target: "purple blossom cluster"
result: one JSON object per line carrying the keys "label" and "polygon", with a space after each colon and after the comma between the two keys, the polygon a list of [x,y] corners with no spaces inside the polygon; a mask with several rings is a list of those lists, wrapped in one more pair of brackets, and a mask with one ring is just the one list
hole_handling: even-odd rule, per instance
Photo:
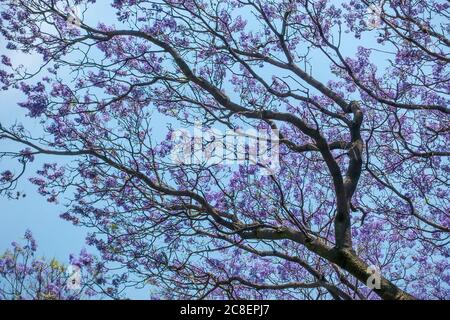
{"label": "purple blossom cluster", "polygon": [[82,250],[79,256],[71,255],[70,263],[80,267],[80,287],[76,288],[70,287],[69,281],[73,275],[69,273],[68,266],[61,263],[55,259],[45,260],[42,258],[37,258],[37,244],[30,230],[27,230],[24,235],[24,244],[13,242],[10,249],[0,255],[0,300],[69,300],[88,299],[100,296],[98,294],[101,286],[97,284],[99,275],[96,271],[102,269],[92,256],[85,251],[87,250]]}

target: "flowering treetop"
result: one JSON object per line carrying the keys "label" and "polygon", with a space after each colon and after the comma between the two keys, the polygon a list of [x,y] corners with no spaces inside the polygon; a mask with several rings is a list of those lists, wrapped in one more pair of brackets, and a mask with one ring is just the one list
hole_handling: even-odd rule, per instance
{"label": "flowering treetop", "polygon": [[[70,207],[61,217],[92,230],[86,241],[99,249],[104,262],[122,266],[139,282],[156,287],[155,297],[164,298],[397,299],[450,298],[448,163],[449,117],[450,3],[443,0],[340,1],[178,0],[114,0],[110,6],[116,20],[89,23],[96,7],[95,0],[73,1],[1,0],[0,30],[6,47],[42,57],[42,64],[33,72],[16,65],[11,57],[3,56],[0,82],[4,90],[20,90],[26,98],[19,105],[29,110],[29,116],[39,118],[46,134],[35,138],[20,125],[10,127],[0,124],[0,139],[18,142],[18,152],[4,152],[0,155],[19,159],[19,167],[1,172],[1,192],[14,198],[16,182],[37,155],[54,156],[31,180],[50,203],[60,201],[61,195],[71,196]],[[278,171],[261,176],[262,164],[249,162],[228,166],[221,163],[174,163],[169,156],[175,145],[172,134],[177,128],[188,128],[199,121],[206,128],[278,130],[280,146]],[[167,137],[157,140],[161,126],[154,123],[168,123]],[[58,165],[58,157],[69,157],[71,165]],[[380,277],[376,287],[369,283],[374,276]],[[204,148],[213,143],[205,138]]]}

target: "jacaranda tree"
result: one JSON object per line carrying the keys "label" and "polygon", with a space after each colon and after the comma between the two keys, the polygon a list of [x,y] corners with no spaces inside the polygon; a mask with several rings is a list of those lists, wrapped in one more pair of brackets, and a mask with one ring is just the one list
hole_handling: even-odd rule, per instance
{"label": "jacaranda tree", "polygon": [[97,260],[83,249],[78,256],[70,255],[70,261],[71,265],[68,267],[62,264],[55,259],[48,260],[36,257],[37,244],[30,230],[26,230],[24,239],[26,244],[12,242],[12,248],[0,255],[0,300],[72,300],[107,297],[116,298],[120,293],[120,285],[124,280],[121,276],[115,275],[111,278],[102,262]]}
{"label": "jacaranda tree", "polygon": [[[12,56],[3,55],[0,80],[4,90],[19,90],[24,98],[20,105],[42,125],[43,134],[37,137],[21,125],[0,125],[0,143],[16,141],[17,152],[3,150],[2,158],[17,158],[18,167],[1,168],[1,190],[6,197],[21,198],[16,182],[27,173],[26,166],[38,156],[45,157],[46,164],[30,179],[49,202],[63,202],[68,208],[61,217],[91,230],[86,242],[98,249],[103,263],[126,271],[134,285],[148,286],[155,298],[378,299],[450,298],[449,138],[450,48],[450,3],[445,0],[315,0],[115,0],[107,4],[93,0],[0,0],[2,45],[13,54],[18,51],[41,58],[41,63],[32,70],[16,65]],[[278,167],[268,172],[260,162],[244,161],[233,165],[218,161],[173,162],[172,151],[178,146],[174,134],[180,127],[189,130],[194,126],[238,131],[253,128],[269,133],[279,131]],[[201,140],[204,150],[217,142],[214,138]]]}

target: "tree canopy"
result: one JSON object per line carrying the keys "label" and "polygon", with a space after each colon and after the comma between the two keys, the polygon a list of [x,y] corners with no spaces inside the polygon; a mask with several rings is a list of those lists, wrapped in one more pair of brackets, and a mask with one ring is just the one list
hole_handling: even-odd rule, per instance
{"label": "tree canopy", "polygon": [[[0,83],[4,90],[19,90],[25,99],[18,104],[42,125],[43,134],[37,137],[19,123],[9,127],[0,122],[0,140],[17,142],[17,151],[3,151],[1,158],[16,158],[18,166],[0,172],[0,191],[6,196],[20,198],[17,181],[27,175],[27,165],[37,157],[45,157],[46,163],[30,180],[49,202],[64,202],[69,207],[60,217],[91,230],[86,242],[99,250],[103,265],[121,266],[135,284],[152,287],[152,297],[201,299],[226,298],[270,299],[450,299],[449,230],[449,143],[450,45],[450,2],[443,0],[334,1],[330,0],[219,0],[115,0],[101,13],[95,0],[0,0],[0,29],[3,47],[42,58],[34,71],[15,65],[13,54],[1,56]],[[252,128],[268,134],[278,132],[277,170],[265,172],[264,164],[248,160],[231,165],[220,161],[175,162],[171,155],[178,142],[172,136],[180,129],[191,130],[196,124],[208,129],[240,131]],[[215,143],[214,138],[201,140],[204,150]],[[369,286],[374,276],[379,276],[378,286]]]}

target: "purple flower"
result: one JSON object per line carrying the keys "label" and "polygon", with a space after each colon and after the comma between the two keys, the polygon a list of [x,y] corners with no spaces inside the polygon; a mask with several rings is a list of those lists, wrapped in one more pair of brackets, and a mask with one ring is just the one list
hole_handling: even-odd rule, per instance
{"label": "purple flower", "polygon": [[0,182],[4,182],[3,183],[12,181],[13,177],[14,177],[12,172],[9,170],[7,170],[0,173]]}
{"label": "purple flower", "polygon": [[34,160],[34,155],[32,153],[34,152],[28,147],[20,151],[20,154],[26,159],[30,162],[33,162]]}
{"label": "purple flower", "polygon": [[12,64],[10,58],[4,55],[2,55],[1,58],[1,63],[7,66],[12,66]]}
{"label": "purple flower", "polygon": [[23,102],[19,103],[20,106],[29,110],[29,115],[32,117],[37,117],[41,115],[46,109],[48,104],[48,101],[46,97],[41,95],[30,95],[29,99],[25,102]]}
{"label": "purple flower", "polygon": [[28,242],[30,246],[30,249],[34,252],[36,251],[37,247],[36,241],[35,240],[33,236],[31,231],[28,228],[25,233],[25,238]]}

